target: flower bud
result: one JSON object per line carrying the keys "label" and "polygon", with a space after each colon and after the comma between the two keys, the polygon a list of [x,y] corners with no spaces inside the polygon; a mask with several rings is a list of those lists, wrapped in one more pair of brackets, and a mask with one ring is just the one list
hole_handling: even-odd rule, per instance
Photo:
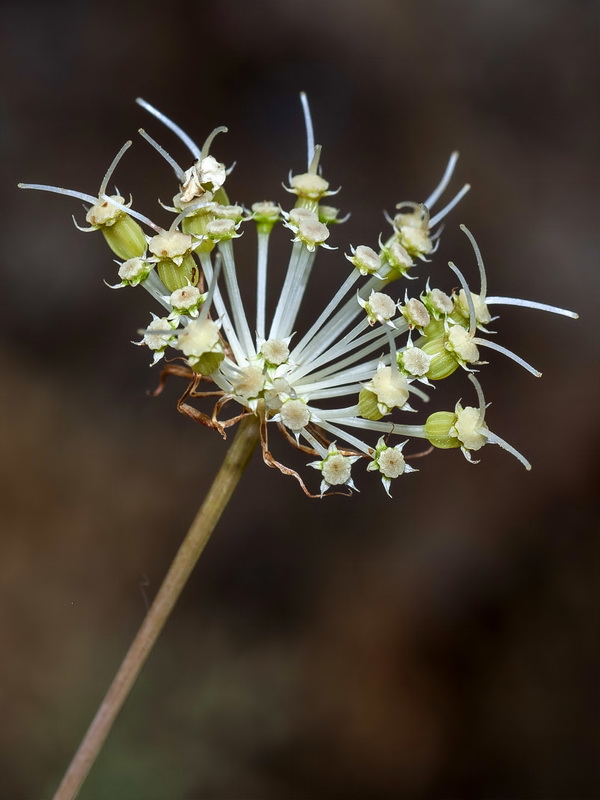
{"label": "flower bud", "polygon": [[157,265],[157,271],[160,278],[167,289],[171,292],[184,288],[190,285],[194,286],[198,283],[199,277],[199,270],[193,256],[189,255],[182,259],[181,265],[177,265],[174,261],[167,259],[159,261]]}
{"label": "flower bud", "polygon": [[427,439],[434,447],[441,449],[450,449],[460,447],[461,443],[457,437],[455,426],[457,419],[457,413],[441,411],[431,414],[427,419],[424,428]]}
{"label": "flower bud", "polygon": [[431,361],[426,377],[431,380],[440,380],[445,378],[452,374],[459,366],[459,362],[453,353],[446,349],[446,337],[442,336],[438,338],[419,343],[420,348],[430,357]]}
{"label": "flower bud", "polygon": [[360,391],[358,403],[359,413],[363,418],[375,421],[380,420],[383,416],[378,407],[377,395],[373,392],[365,388]]}
{"label": "flower bud", "polygon": [[257,225],[258,232],[269,234],[280,216],[280,208],[275,204],[268,201],[254,203],[251,208],[253,213],[253,217]]}
{"label": "flower bud", "polygon": [[123,214],[110,225],[101,225],[99,227],[107,243],[111,249],[120,259],[127,260],[138,257],[142,257],[146,251],[146,238],[141,227],[133,218],[128,215]]}

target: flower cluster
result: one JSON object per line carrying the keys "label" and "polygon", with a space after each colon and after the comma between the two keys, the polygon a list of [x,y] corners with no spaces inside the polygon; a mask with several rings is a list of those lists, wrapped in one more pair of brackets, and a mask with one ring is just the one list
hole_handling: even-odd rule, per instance
{"label": "flower cluster", "polygon": [[[316,146],[306,97],[302,95],[308,154],[306,171],[289,177],[287,189],[296,199],[289,211],[272,201],[254,202],[249,208],[231,204],[225,186],[230,171],[210,153],[215,136],[227,129],[217,127],[200,148],[173,122],[143,100],[137,102],[172,131],[191,152],[194,162],[186,171],[143,129],[141,135],[173,169],[179,186],[171,205],[162,207],[174,215],[170,226],[162,227],[133,209],[118,192],[108,194],[113,171],[132,142],[126,142],[107,171],[96,196],[50,186],[23,183],[21,187],[57,192],[85,201],[87,230],[100,231],[118,259],[118,281],[112,288],[143,286],[164,310],[160,316],[153,313],[138,343],[151,350],[153,366],[168,353],[175,355],[162,372],[190,379],[178,409],[222,433],[246,415],[256,415],[260,421],[263,456],[267,464],[295,477],[309,495],[301,475],[272,457],[267,433],[276,425],[292,445],[317,458],[309,464],[321,474],[320,496],[331,490],[355,489],[351,469],[357,460],[366,459],[368,471],[377,472],[388,495],[392,481],[414,470],[404,449],[410,437],[424,440],[429,448],[460,448],[468,460],[487,443],[498,444],[530,468],[526,458],[487,427],[484,393],[473,373],[482,364],[480,349],[491,348],[509,357],[537,377],[541,374],[517,355],[498,344],[487,327],[492,320],[491,306],[516,305],[576,317],[572,312],[530,301],[489,295],[482,256],[471,232],[461,225],[472,246],[479,271],[479,290],[475,293],[454,263],[435,280],[446,286],[457,278],[461,289],[432,288],[429,278],[422,292],[397,291],[399,279],[414,279],[419,261],[428,262],[439,244],[441,222],[471,188],[465,184],[440,211],[433,211],[451,181],[459,154],[453,153],[437,188],[422,202],[399,202],[394,216],[387,218],[392,230],[373,247],[364,244],[350,247],[343,260],[337,256],[338,269],[349,262],[338,288],[305,332],[296,321],[319,250],[328,248],[332,226],[344,221],[338,209],[326,204],[333,192],[320,167],[321,146]],[[434,384],[460,369],[466,371],[474,387],[477,404],[431,413],[421,425],[396,421],[414,410],[408,402],[427,401]],[[250,226],[257,234],[256,295],[243,299],[238,282],[234,241]],[[291,231],[291,252],[285,275],[269,273],[269,241],[276,226]],[[278,280],[282,287],[272,313],[268,314],[267,285]],[[203,413],[185,401],[203,397],[215,400],[211,413]],[[239,405],[234,417],[221,418],[222,407],[233,401]]]}

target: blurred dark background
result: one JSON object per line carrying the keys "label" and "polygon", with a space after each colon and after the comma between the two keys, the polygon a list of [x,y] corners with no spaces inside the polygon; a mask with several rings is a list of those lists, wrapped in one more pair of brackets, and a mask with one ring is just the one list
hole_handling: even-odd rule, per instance
{"label": "blurred dark background", "polygon": [[[427,197],[454,147],[462,152],[454,188],[469,180],[474,189],[449,220],[431,275],[446,277],[444,263],[452,258],[474,279],[476,264],[457,222],[472,228],[486,257],[492,292],[554,303],[579,311],[579,322],[514,308],[502,311],[501,340],[545,372],[538,381],[493,352],[482,374],[490,426],[526,454],[535,465],[531,475],[499,448],[486,447],[476,468],[455,451],[436,453],[419,463],[420,472],[397,482],[390,502],[376,478],[358,475],[359,496],[314,501],[255,457],[81,794],[82,800],[299,800],[337,798],[519,798],[586,800],[598,797],[598,533],[597,529],[598,337],[598,4],[581,0],[500,1],[308,0],[141,3],[5,1],[1,6],[2,124],[1,398],[0,713],[0,797],[12,800],[48,799],[89,722],[226,450],[219,436],[176,414],[177,381],[157,400],[147,396],[159,373],[148,369],[149,353],[129,345],[153,306],[143,291],[108,292],[101,279],[114,283],[115,269],[101,236],[78,234],[69,218],[81,205],[63,197],[15,190],[17,181],[49,183],[95,193],[106,167],[127,137],[135,140],[116,176],[120,190],[133,193],[137,208],[160,220],[156,197],[168,201],[175,191],[169,169],[135,133],[142,125],[182,161],[188,160],[177,140],[133,103],[139,94],[171,116],[199,142],[216,124],[230,126],[214,150],[226,163],[238,162],[229,184],[232,201],[287,200],[280,182],[304,165],[305,143],[297,92],[309,92],[326,177],[343,187],[337,203],[353,217],[330,240],[341,249],[321,256],[323,283],[313,290],[318,305],[346,270],[341,259],[349,244],[374,243],[396,201]],[[463,374],[457,374],[435,408],[473,394]],[[250,230],[239,246],[253,260]]]}

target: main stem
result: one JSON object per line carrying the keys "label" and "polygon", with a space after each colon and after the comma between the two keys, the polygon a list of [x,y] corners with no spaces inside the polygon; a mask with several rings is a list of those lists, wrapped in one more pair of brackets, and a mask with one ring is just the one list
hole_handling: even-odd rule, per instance
{"label": "main stem", "polygon": [[207,495],[175,557],[167,574],[97,712],[54,796],[54,800],[74,800],[101,749],[119,712],[123,705],[205,546],[231,497],[257,443],[259,434],[258,421],[254,416],[247,416],[240,424],[234,439]]}

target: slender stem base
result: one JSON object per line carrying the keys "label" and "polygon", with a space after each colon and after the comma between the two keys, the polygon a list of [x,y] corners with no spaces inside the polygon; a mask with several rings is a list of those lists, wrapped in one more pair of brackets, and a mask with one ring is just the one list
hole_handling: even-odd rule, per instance
{"label": "slender stem base", "polygon": [[167,574],[97,712],[54,796],[54,800],[73,800],[76,796],[104,743],[118,714],[129,694],[140,672],[193,569],[231,497],[257,443],[259,435],[258,420],[252,415],[242,420],[232,443],[208,493],[175,557]]}

